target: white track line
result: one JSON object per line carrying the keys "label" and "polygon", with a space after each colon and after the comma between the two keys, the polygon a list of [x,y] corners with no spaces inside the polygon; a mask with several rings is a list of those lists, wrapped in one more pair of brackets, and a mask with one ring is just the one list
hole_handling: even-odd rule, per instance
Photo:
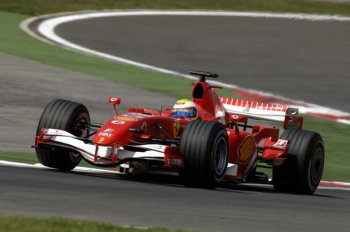
{"label": "white track line", "polygon": [[[52,168],[46,167],[39,163],[33,164],[28,164],[24,163],[1,160],[0,161],[0,165],[6,166],[19,167],[27,168],[46,169],[54,169]],[[118,174],[118,172],[116,171],[104,169],[89,168],[85,167],[79,167],[79,166],[75,168],[74,167],[73,171],[81,172],[96,173],[109,173]]]}
{"label": "white track line", "polygon": [[[343,190],[350,191],[350,183],[344,182],[343,182],[322,181],[321,180],[321,184],[318,188],[320,189],[337,190]],[[0,165],[5,166],[18,167],[25,168],[46,169],[51,169],[53,168],[46,167],[38,163],[34,164],[30,164],[15,162],[0,160]],[[99,169],[93,168],[79,167],[74,168],[72,171],[76,172],[101,174],[105,173],[106,174],[119,174],[119,172],[113,170]],[[336,186],[321,186],[323,182],[329,184],[333,184]]]}
{"label": "white track line", "polygon": [[[49,18],[40,23],[38,29],[39,33],[43,35],[47,40],[45,41],[53,41],[61,46],[77,51],[114,61],[131,65],[150,70],[182,77],[192,80],[196,80],[197,78],[174,71],[134,61],[120,57],[96,51],[71,42],[59,36],[55,32],[55,28],[63,23],[94,18],[109,17],[142,16],[199,16],[222,17],[239,17],[262,18],[267,18],[291,20],[324,21],[350,22],[350,17],[326,15],[308,14],[276,13],[252,12],[218,11],[176,11],[140,10],[134,11],[113,11],[91,12],[75,12],[68,14],[52,15],[51,17],[47,15],[43,18]],[[247,92],[247,93],[258,94],[262,96],[272,96],[283,100],[287,100],[300,109],[300,113],[307,114],[322,114],[330,116],[336,116],[333,120],[341,123],[350,125],[350,113],[314,104],[307,103],[303,101],[297,101],[279,96],[269,93],[241,88],[236,85],[222,83],[214,81],[210,81],[211,83],[225,88],[242,90]],[[33,35],[28,28],[28,24],[38,18],[33,18],[25,20],[20,26],[31,35]]]}

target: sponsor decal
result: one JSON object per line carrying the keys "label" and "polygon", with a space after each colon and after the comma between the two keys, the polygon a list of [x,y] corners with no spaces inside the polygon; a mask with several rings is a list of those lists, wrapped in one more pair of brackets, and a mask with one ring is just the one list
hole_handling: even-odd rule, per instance
{"label": "sponsor decal", "polygon": [[125,121],[119,120],[112,120],[111,123],[117,125],[121,125],[127,123]]}
{"label": "sponsor decal", "polygon": [[99,139],[99,143],[102,143],[104,141],[104,137],[102,137]]}
{"label": "sponsor decal", "polygon": [[288,140],[280,139],[272,146],[277,147],[284,147],[288,144]]}
{"label": "sponsor decal", "polygon": [[180,128],[180,124],[178,120],[176,120],[174,121],[173,130],[173,137],[176,138],[178,134]]}
{"label": "sponsor decal", "polygon": [[167,166],[172,167],[182,167],[183,163],[182,165],[182,161],[181,158],[180,158],[171,157],[167,159]]}
{"label": "sponsor decal", "polygon": [[105,137],[109,138],[113,135],[110,133],[101,132],[97,134],[99,135],[97,136],[104,137]]}
{"label": "sponsor decal", "polygon": [[128,117],[129,119],[132,118],[136,121],[137,119],[142,118],[148,117],[152,117],[153,115],[144,114],[140,113],[127,113],[129,114],[125,114],[121,117]]}
{"label": "sponsor decal", "polygon": [[253,137],[251,136],[247,136],[243,142],[241,144],[238,150],[238,153],[239,157],[238,161],[244,163],[248,161],[252,156],[255,153],[256,149],[256,145]]}
{"label": "sponsor decal", "polygon": [[108,128],[103,131],[103,132],[107,133],[111,133],[114,132],[114,129],[110,128]]}

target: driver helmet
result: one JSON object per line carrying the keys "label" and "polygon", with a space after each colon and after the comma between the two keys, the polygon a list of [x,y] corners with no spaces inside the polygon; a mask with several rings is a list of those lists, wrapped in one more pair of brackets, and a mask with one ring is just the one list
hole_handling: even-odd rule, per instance
{"label": "driver helmet", "polygon": [[198,112],[195,103],[188,99],[179,99],[175,104],[172,111],[172,117],[177,118],[183,117],[183,118],[192,120],[196,120],[198,117]]}

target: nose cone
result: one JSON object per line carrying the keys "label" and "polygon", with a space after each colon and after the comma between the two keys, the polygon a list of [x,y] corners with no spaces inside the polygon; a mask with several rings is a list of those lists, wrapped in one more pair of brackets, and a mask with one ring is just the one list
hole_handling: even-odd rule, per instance
{"label": "nose cone", "polygon": [[112,128],[101,128],[95,135],[93,140],[95,144],[106,146],[110,145],[113,141],[115,141],[116,134],[114,131],[116,130]]}
{"label": "nose cone", "polygon": [[129,129],[135,125],[136,121],[137,120],[123,120],[116,117],[108,121],[104,126],[100,128],[96,134],[93,139],[94,144],[105,146],[110,146],[116,144],[122,145],[123,144],[128,144],[128,137]]}

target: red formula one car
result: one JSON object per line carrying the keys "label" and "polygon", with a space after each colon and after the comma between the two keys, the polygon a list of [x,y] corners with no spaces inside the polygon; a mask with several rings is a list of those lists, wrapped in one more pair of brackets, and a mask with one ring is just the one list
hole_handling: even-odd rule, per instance
{"label": "red formula one car", "polygon": [[[53,100],[44,109],[37,128],[35,145],[37,157],[43,165],[66,171],[71,170],[78,165],[82,158],[91,164],[103,167],[118,167],[127,173],[160,171],[173,174],[179,174],[188,185],[212,188],[221,182],[257,182],[272,183],[276,191],[282,191],[312,194],[318,186],[322,176],[324,163],[324,147],[322,138],[318,133],[302,130],[303,118],[298,116],[298,109],[274,104],[266,104],[242,100],[218,97],[214,91],[218,87],[210,85],[205,79],[218,77],[218,75],[206,72],[196,71],[189,74],[199,76],[199,81],[194,83],[192,91],[192,103],[195,109],[195,120],[188,119],[180,112],[187,112],[185,108],[174,114],[174,109],[166,109],[158,111],[139,108],[130,108],[125,114],[118,114],[116,107],[121,102],[120,98],[109,97],[109,103],[113,105],[116,113],[112,118],[103,125],[90,123],[89,111],[83,104],[60,99]],[[272,181],[266,174],[256,171],[261,166],[272,168]],[[283,125],[283,131],[271,125],[277,122]],[[271,126],[262,126],[267,121]]]}

